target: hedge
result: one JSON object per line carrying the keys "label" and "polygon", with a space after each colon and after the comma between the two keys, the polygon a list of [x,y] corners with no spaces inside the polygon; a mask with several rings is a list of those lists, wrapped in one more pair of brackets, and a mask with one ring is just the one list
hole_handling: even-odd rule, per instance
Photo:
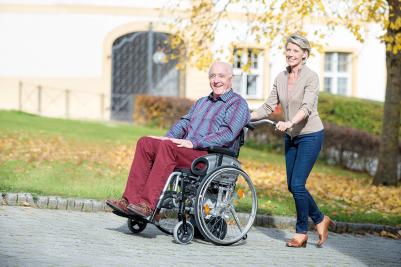
{"label": "hedge", "polygon": [[[378,136],[381,134],[384,104],[382,102],[335,95],[323,92],[319,96],[318,111],[322,121],[348,127],[359,129]],[[398,136],[401,140],[401,131]]]}
{"label": "hedge", "polygon": [[138,124],[142,124],[164,128],[170,128],[179,118],[187,113],[192,105],[193,101],[184,98],[174,97],[167,97],[144,95],[136,95],[135,97],[134,104],[133,121]]}

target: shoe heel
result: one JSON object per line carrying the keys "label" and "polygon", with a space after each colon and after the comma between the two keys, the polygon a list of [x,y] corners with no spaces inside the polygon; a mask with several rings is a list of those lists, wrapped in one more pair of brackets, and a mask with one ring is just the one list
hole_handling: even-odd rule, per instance
{"label": "shoe heel", "polygon": [[307,244],[307,241],[305,241],[302,243],[302,247],[305,248],[306,248]]}

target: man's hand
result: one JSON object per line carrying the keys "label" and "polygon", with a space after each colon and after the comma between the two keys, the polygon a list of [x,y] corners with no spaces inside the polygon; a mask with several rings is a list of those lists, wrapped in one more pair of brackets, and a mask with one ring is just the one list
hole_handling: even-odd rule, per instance
{"label": "man's hand", "polygon": [[173,143],[177,144],[178,147],[190,148],[191,150],[193,147],[193,145],[191,141],[189,140],[184,139],[180,139],[170,138],[170,139]]}

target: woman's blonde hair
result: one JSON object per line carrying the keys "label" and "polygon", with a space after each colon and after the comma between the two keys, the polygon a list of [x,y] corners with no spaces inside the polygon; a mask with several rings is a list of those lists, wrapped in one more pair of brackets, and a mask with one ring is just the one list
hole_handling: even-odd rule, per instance
{"label": "woman's blonde hair", "polygon": [[285,47],[287,47],[288,43],[292,43],[297,45],[305,52],[306,50],[307,54],[307,57],[304,59],[302,60],[307,61],[305,60],[309,57],[311,49],[309,41],[304,37],[300,35],[295,33],[296,34],[292,34],[287,38]]}

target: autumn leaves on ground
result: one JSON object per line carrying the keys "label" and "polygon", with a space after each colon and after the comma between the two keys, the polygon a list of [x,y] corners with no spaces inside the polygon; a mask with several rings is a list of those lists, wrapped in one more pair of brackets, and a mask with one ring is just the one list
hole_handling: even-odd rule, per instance
{"label": "autumn leaves on ground", "polygon": [[[132,136],[132,140],[125,138],[118,140],[119,134],[126,137],[125,129],[130,128],[135,131],[135,126],[126,126],[88,123],[79,125],[80,129],[87,127],[88,136],[84,136],[84,132],[76,137],[62,130],[56,131],[67,121],[36,117],[29,117],[25,114],[8,112],[0,112],[0,126],[2,130],[0,134],[0,191],[29,192],[48,195],[70,196],[101,199],[120,196],[125,184],[138,136]],[[366,222],[401,225],[401,187],[372,186],[367,175],[353,173],[319,163],[308,180],[307,186],[323,211],[339,221]],[[295,212],[293,201],[287,189],[283,156],[271,154],[243,147],[244,152],[241,156],[242,168],[249,174],[257,188],[259,200],[259,213],[266,214],[294,216]],[[99,138],[91,138],[90,134],[96,136],[96,131],[110,131],[109,137]],[[150,135],[164,132],[157,129],[140,127],[140,132],[145,131]],[[43,130],[40,125],[43,120],[52,127]],[[18,120],[21,127],[15,127],[10,124]],[[29,122],[24,126],[24,120],[37,120],[38,123]],[[99,127],[95,132],[92,127]],[[273,158],[270,163],[266,158]],[[68,127],[73,131],[75,126]],[[10,116],[15,118],[7,120]]]}

